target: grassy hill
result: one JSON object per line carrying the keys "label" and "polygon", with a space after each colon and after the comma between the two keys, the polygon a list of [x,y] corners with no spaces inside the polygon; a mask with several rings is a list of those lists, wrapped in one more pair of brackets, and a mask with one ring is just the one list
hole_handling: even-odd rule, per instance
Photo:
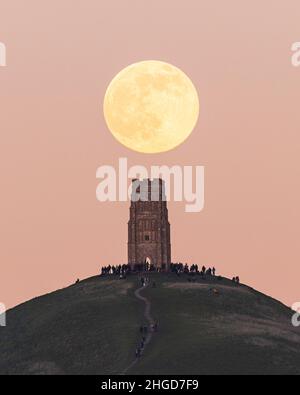
{"label": "grassy hill", "polygon": [[[151,314],[159,323],[159,331],[154,334],[142,357],[127,373],[148,374],[300,374],[300,329],[293,328],[291,324],[292,311],[282,304],[245,286],[237,286],[227,280],[207,279],[202,281],[198,275],[195,282],[188,282],[188,275],[162,274],[153,273],[149,277],[158,287],[149,286],[142,293],[151,303]],[[7,312],[7,326],[0,329],[0,374],[120,374],[132,363],[136,346],[140,340],[139,326],[145,322],[143,302],[135,297],[134,292],[140,285],[137,275],[133,275],[124,280],[113,277],[94,277],[77,284],[27,302]]]}

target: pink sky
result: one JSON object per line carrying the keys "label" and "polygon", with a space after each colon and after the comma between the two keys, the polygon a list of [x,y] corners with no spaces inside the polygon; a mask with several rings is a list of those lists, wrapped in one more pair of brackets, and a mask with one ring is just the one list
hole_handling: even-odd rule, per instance
{"label": "pink sky", "polygon": [[[216,266],[219,272],[227,276],[240,275],[242,281],[290,305],[299,300],[300,256],[299,230],[300,218],[300,137],[299,133],[300,115],[300,68],[291,67],[291,44],[300,40],[300,4],[298,0],[228,1],[204,0],[64,0],[40,1],[0,0],[0,41],[7,45],[7,68],[0,68],[1,186],[0,227],[1,249],[0,301],[11,307],[30,298],[68,285],[77,279],[97,274],[101,265],[124,263],[127,258],[127,235],[128,203],[114,203],[102,204],[96,201],[96,168],[105,164],[118,165],[118,157],[128,157],[129,164],[206,165],[206,203],[204,211],[198,214],[185,214],[183,204],[173,203],[169,205],[172,234],[172,260]],[[107,129],[102,115],[102,102],[106,87],[115,74],[128,64],[145,59],[155,59],[172,63],[186,72],[193,81],[199,92],[201,107],[199,123],[190,138],[176,150],[160,155],[145,155],[131,152],[116,142]]]}

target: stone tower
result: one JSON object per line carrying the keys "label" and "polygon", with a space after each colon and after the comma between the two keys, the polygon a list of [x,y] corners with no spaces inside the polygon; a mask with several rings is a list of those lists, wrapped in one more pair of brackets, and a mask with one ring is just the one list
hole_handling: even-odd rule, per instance
{"label": "stone tower", "polygon": [[168,213],[167,204],[165,196],[165,182],[160,179],[146,179],[142,180],[132,180],[132,191],[130,211],[130,218],[128,224],[128,262],[132,269],[137,265],[146,264],[150,265],[157,269],[164,270],[168,270],[170,266],[171,260],[170,225],[168,218]]}

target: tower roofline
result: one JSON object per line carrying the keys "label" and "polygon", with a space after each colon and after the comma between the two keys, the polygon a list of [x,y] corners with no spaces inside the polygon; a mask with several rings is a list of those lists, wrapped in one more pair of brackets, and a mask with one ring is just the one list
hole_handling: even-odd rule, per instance
{"label": "tower roofline", "polygon": [[133,178],[132,181],[132,183],[137,181],[142,182],[150,181],[151,182],[158,181],[162,183],[166,183],[164,182],[166,181],[161,178],[143,178],[141,179],[137,178]]}

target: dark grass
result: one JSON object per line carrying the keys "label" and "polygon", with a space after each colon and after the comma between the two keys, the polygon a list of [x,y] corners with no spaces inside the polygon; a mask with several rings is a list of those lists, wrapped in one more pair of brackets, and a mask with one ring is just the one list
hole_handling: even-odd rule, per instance
{"label": "dark grass", "polygon": [[[300,372],[299,335],[295,342],[277,335],[277,330],[273,333],[273,323],[278,324],[288,333],[296,333],[295,329],[291,325],[291,311],[282,304],[262,294],[242,285],[238,286],[227,280],[207,279],[203,281],[196,277],[197,283],[210,284],[206,289],[175,289],[163,287],[166,283],[182,282],[187,285],[189,276],[183,275],[179,278],[169,275],[153,275],[158,288],[149,288],[144,292],[152,303],[152,314],[159,322],[160,327],[159,332],[154,338],[149,351],[134,368],[134,373],[141,374],[252,374],[296,374]],[[238,334],[241,316],[244,322],[257,323],[261,326],[259,336],[255,333]],[[258,346],[251,341],[258,339],[263,342],[267,341],[272,346]],[[220,295],[216,297],[211,288],[219,289]],[[236,327],[233,333],[231,329],[232,324]],[[235,317],[231,324],[230,317]]]}
{"label": "dark grass", "polygon": [[[28,302],[8,312],[7,317],[7,328],[0,328],[0,373],[25,373],[99,374],[118,373],[128,364],[132,361],[134,348],[138,340],[137,324],[142,318],[142,308],[131,292],[123,295],[118,295],[119,287],[125,284],[114,281],[114,286],[105,286],[109,280],[96,278],[91,281],[82,283]],[[133,279],[127,282],[135,283]]]}
{"label": "dark grass", "polygon": [[[194,281],[205,284],[204,288],[189,288],[191,276],[183,275],[151,273],[150,286],[142,292],[151,301],[153,317],[159,321],[159,331],[154,336],[141,359],[128,373],[147,374],[300,374],[300,331],[291,326],[291,311],[281,303],[243,285],[238,286],[226,279],[219,280],[209,277],[203,280],[197,275]],[[134,297],[134,290],[140,286],[137,274],[123,280],[113,277],[95,277],[70,287],[30,301],[7,312],[7,328],[0,328],[0,374],[119,374],[133,361],[135,348],[140,338],[139,328],[144,322],[143,311],[144,305]],[[167,287],[175,283],[181,283],[181,288]],[[219,289],[219,297],[213,293],[212,288]],[[156,281],[157,288],[151,288],[152,281]],[[252,325],[257,325],[260,331],[253,330]]]}

